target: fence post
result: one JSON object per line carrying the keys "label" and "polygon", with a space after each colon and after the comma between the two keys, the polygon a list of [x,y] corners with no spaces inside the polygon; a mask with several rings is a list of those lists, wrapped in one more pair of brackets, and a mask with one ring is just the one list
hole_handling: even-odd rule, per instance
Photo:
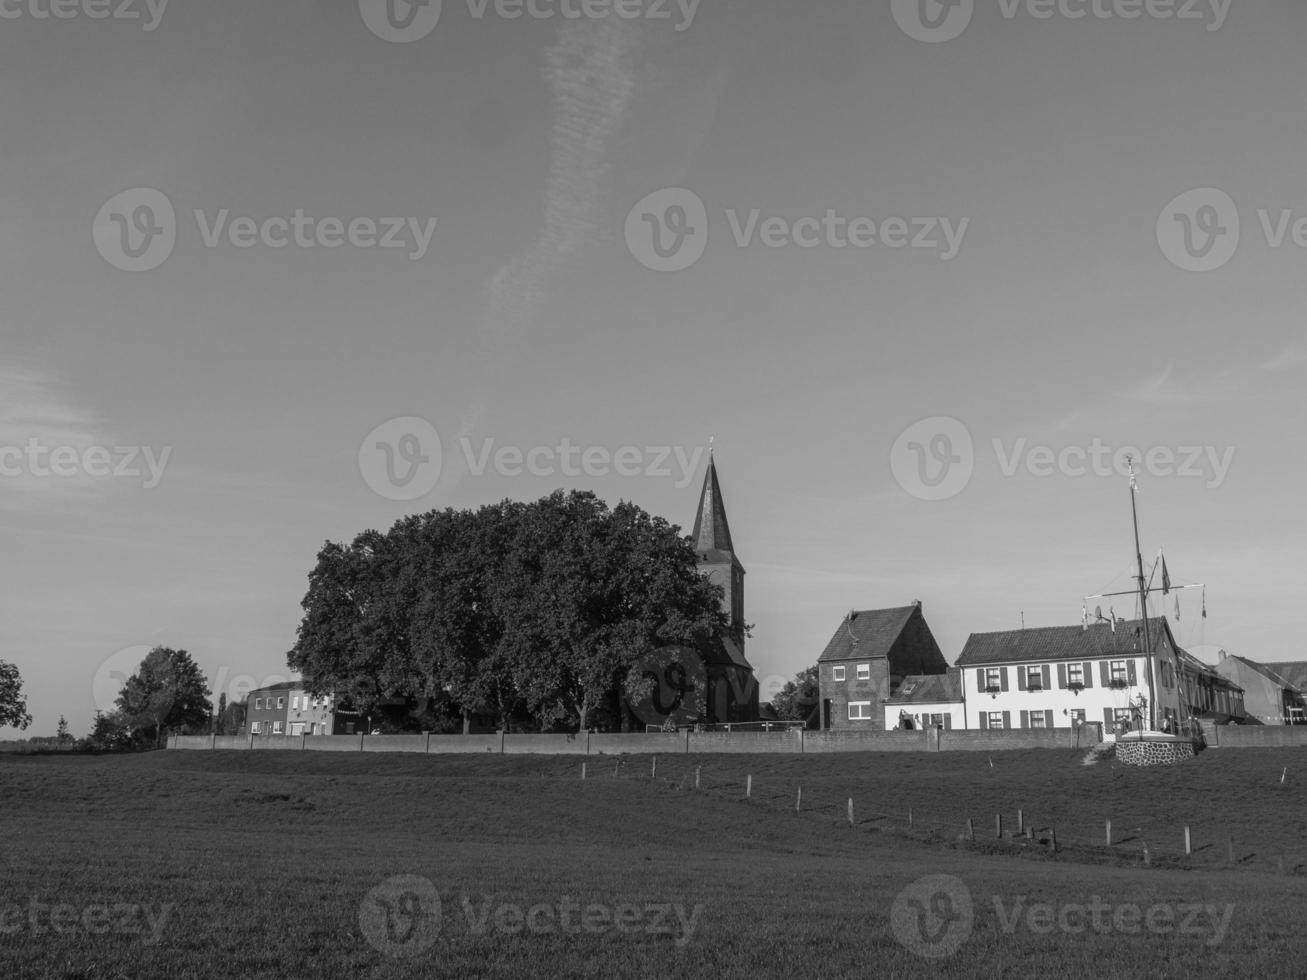
{"label": "fence post", "polygon": [[908,824],[909,828],[913,828],[913,812],[911,807],[909,807],[908,812]]}
{"label": "fence post", "polygon": [[581,778],[583,782],[586,778],[587,763],[583,760],[581,768]]}
{"label": "fence post", "polygon": [[1023,809],[1017,809],[1017,819],[1016,834],[1019,836],[1023,834],[1025,827]]}
{"label": "fence post", "polygon": [[1151,864],[1150,855],[1146,841],[1143,841],[1143,858],[1144,866],[1148,867]]}
{"label": "fence post", "polygon": [[1001,840],[1003,836],[1002,816],[1000,812],[995,818],[995,838]]}
{"label": "fence post", "polygon": [[1106,846],[1111,847],[1112,845],[1112,830],[1111,819],[1107,818],[1105,824],[1105,838]]}
{"label": "fence post", "polygon": [[306,733],[302,731],[301,734],[301,741],[300,750],[303,751],[306,747],[306,741],[307,737]]}
{"label": "fence post", "polygon": [[1050,825],[1049,832],[1049,849],[1050,853],[1056,853],[1057,847],[1055,829]]}
{"label": "fence post", "polygon": [[1190,825],[1184,825],[1184,833],[1185,855],[1192,855]]}
{"label": "fence post", "polygon": [[974,841],[974,830],[972,818],[968,818],[966,822],[966,839],[969,841]]}
{"label": "fence post", "polygon": [[211,733],[210,740],[210,749],[216,748],[216,733]]}
{"label": "fence post", "polygon": [[359,750],[363,752],[365,733],[361,731],[359,737]]}
{"label": "fence post", "polygon": [[796,814],[801,811],[802,789],[800,784],[797,791],[795,810]]}
{"label": "fence post", "polygon": [[656,779],[657,763],[657,758],[655,754],[652,758],[651,769],[651,779]]}
{"label": "fence post", "polygon": [[252,750],[254,746],[254,741],[255,737],[252,731],[249,735],[248,749]]}
{"label": "fence post", "polygon": [[695,773],[695,789],[698,790],[700,789],[700,775],[701,767],[696,766]]}
{"label": "fence post", "polygon": [[752,778],[751,774],[746,776],[746,799],[751,798],[751,794]]}
{"label": "fence post", "polygon": [[800,754],[804,754],[805,750],[805,730],[801,728],[799,730],[799,748]]}
{"label": "fence post", "polygon": [[848,811],[848,820],[850,827],[855,826],[854,807],[854,803],[852,798],[849,798],[847,807]]}

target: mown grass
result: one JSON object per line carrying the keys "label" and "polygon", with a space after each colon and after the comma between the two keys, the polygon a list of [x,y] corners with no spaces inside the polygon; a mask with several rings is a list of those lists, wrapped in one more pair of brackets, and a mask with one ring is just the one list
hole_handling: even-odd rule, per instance
{"label": "mown grass", "polygon": [[[1093,827],[1104,807],[1126,822],[1204,820],[1236,829],[1260,855],[1299,841],[1304,800],[1291,768],[1304,757],[1292,750],[1227,750],[1166,773],[1082,766],[1068,753],[1039,752],[978,754],[659,757],[656,781],[648,757],[591,757],[582,783],[579,757],[480,757],[250,752],[169,752],[130,757],[4,757],[0,763],[6,805],[0,836],[5,875],[0,895],[0,968],[13,977],[728,977],[1298,976],[1304,948],[1298,926],[1307,880],[1259,860],[1186,869],[1095,864],[1076,852],[1033,860],[983,853],[942,830],[936,843],[880,830],[876,817],[913,809],[961,829],[956,813],[972,811],[981,838],[999,805]],[[969,931],[945,932],[957,951],[938,960],[924,957],[897,938],[890,915],[904,888],[930,874],[955,876],[975,909]],[[1048,902],[1055,912],[1096,898],[1109,907],[1234,906],[1223,934],[1207,919],[1153,930],[1072,918],[1048,931],[1012,910]],[[170,905],[157,942],[145,934],[30,924],[31,901],[73,907],[147,905],[156,919]],[[399,911],[379,943],[370,891],[403,874],[425,877],[439,893],[441,915],[420,920]],[[626,932],[594,919],[590,931],[540,916],[537,931],[511,931],[513,910],[565,903],[640,910]],[[674,915],[657,924],[648,906],[667,904],[699,917],[688,937]],[[843,808],[849,795],[857,800],[858,826],[848,827]],[[793,789],[802,782],[806,810],[793,813]],[[434,921],[440,930],[407,934],[405,926]],[[743,801],[743,776],[754,775],[754,800]],[[697,765],[704,790],[691,789]]]}

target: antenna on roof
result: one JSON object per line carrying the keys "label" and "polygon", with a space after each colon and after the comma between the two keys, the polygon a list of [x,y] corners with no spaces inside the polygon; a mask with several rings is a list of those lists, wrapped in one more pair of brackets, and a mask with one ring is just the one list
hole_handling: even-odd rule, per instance
{"label": "antenna on roof", "polygon": [[1024,616],[1024,612],[1023,609],[1020,613],[1021,629],[1023,630],[1025,629]]}

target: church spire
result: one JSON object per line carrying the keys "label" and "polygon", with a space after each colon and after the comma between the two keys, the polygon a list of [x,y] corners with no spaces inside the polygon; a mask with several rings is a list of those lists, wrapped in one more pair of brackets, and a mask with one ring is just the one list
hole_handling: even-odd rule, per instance
{"label": "church spire", "polygon": [[722,494],[713,457],[710,450],[710,458],[701,493],[701,497],[692,535],[695,548],[701,555],[714,552],[734,555],[734,550]]}

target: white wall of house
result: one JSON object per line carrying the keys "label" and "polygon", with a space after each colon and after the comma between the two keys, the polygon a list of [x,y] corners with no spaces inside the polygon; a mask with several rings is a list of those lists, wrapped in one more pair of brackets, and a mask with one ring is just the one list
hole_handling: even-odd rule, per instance
{"label": "white wall of house", "polygon": [[[962,672],[969,729],[1008,727],[1012,728],[1073,727],[1076,720],[1107,722],[1106,733],[1111,731],[1111,722],[1128,710],[1138,695],[1149,698],[1146,658],[1140,656],[1090,660],[1017,663],[964,668]],[[1162,668],[1154,658],[1159,724],[1169,711],[1179,718],[1179,689],[1172,668]],[[1085,686],[1078,691],[1072,686],[1077,680]],[[1086,669],[1091,673],[1088,682],[1084,678]]]}
{"label": "white wall of house", "polygon": [[292,735],[309,734],[307,735],[331,734],[334,720],[332,699],[330,695],[314,697],[303,689],[293,689],[287,692],[288,700],[286,733]]}
{"label": "white wall of house", "polygon": [[905,713],[912,717],[914,729],[921,729],[937,725],[953,730],[960,730],[966,727],[963,703],[958,701],[931,702],[884,704],[884,726],[886,731],[896,729],[900,726],[901,713]]}

